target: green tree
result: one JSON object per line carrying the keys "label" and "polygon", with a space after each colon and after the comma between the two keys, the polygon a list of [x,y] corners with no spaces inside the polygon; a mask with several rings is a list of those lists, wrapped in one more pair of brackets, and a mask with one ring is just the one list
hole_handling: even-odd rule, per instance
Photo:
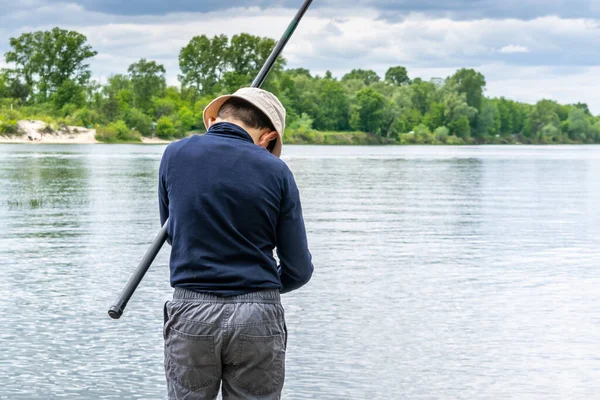
{"label": "green tree", "polygon": [[211,39],[204,35],[193,37],[185,47],[181,49],[179,56],[179,65],[182,73],[179,76],[182,85],[194,87],[196,92],[201,95],[208,95],[214,93],[215,87],[221,78],[222,73],[226,70],[226,57],[228,49],[228,38],[224,35],[215,36]]}
{"label": "green tree", "polygon": [[495,103],[490,101],[485,100],[483,104],[481,112],[477,116],[477,123],[474,132],[474,136],[480,140],[484,139],[486,136],[499,134],[501,125],[500,114]]}
{"label": "green tree", "polygon": [[[466,94],[456,90],[456,84],[451,81],[444,86],[444,117],[452,134],[464,139],[469,139],[471,134],[470,120],[477,114],[477,110],[473,107],[469,106],[466,99]],[[465,127],[465,120],[467,124]]]}
{"label": "green tree", "polygon": [[429,111],[434,95],[436,91],[436,87],[433,83],[424,81],[420,78],[416,78],[410,86],[411,92],[411,100],[414,107],[423,115]]}
{"label": "green tree", "polygon": [[55,91],[50,99],[57,109],[62,109],[66,104],[71,104],[79,108],[83,107],[85,104],[85,96],[84,87],[80,85],[77,82],[70,80],[63,82],[61,86]]}
{"label": "green tree", "polygon": [[166,72],[164,66],[153,61],[148,61],[142,58],[141,60],[129,66],[128,70],[132,86],[134,97],[134,103],[135,107],[139,108],[146,112],[148,112],[152,106],[153,97],[159,97],[163,95],[166,88],[166,80],[165,76]]}
{"label": "green tree", "polygon": [[314,128],[322,130],[332,130],[339,131],[348,129],[349,109],[349,103],[343,87],[340,82],[332,79],[319,79],[316,90],[316,100],[314,112]]}
{"label": "green tree", "polygon": [[0,98],[6,98],[10,97],[9,94],[9,83],[8,74],[5,70],[0,70]]}
{"label": "green tree", "polygon": [[130,129],[134,129],[140,133],[145,136],[150,136],[152,132],[152,120],[149,116],[145,114],[140,110],[135,108],[131,108],[124,113],[124,121]]}
{"label": "green tree", "polygon": [[120,74],[110,75],[105,86],[104,84],[103,91],[104,95],[108,97],[116,97],[119,92],[123,90],[132,90],[132,85],[130,77],[128,75]]}
{"label": "green tree", "polygon": [[423,123],[427,126],[432,130],[436,129],[437,127],[444,126],[446,121],[445,116],[445,107],[443,103],[439,102],[432,102],[429,107],[429,111],[423,116]]}
{"label": "green tree", "polygon": [[194,114],[191,110],[186,107],[182,107],[177,114],[177,118],[179,125],[179,129],[180,137],[184,137],[190,130],[194,126],[195,122]]}
{"label": "green tree", "polygon": [[40,31],[23,34],[17,38],[10,38],[10,45],[12,50],[5,54],[6,62],[14,63],[16,67],[15,72],[24,79],[27,86],[35,88],[40,100],[45,101],[55,92],[62,88],[64,94],[64,85],[73,83],[82,86],[89,81],[91,74],[89,60],[97,54],[87,42],[87,38],[80,33],[61,29],[57,27],[49,31]]}
{"label": "green tree", "polygon": [[534,138],[540,138],[540,135],[544,136],[550,133],[554,134],[555,131],[559,131],[560,123],[560,119],[557,113],[557,102],[550,100],[540,100],[535,106],[529,118],[531,128],[530,129],[530,136]]}
{"label": "green tree", "polygon": [[[232,37],[225,56],[228,71],[223,74],[222,81],[223,85],[227,90],[232,91],[236,90],[240,87],[249,85],[258,73],[267,59],[275,45],[275,41],[270,38],[254,36],[246,33],[243,33]],[[272,79],[279,75],[286,63],[285,58],[279,56],[263,88],[270,89],[269,85]]]}
{"label": "green tree", "polygon": [[402,66],[398,66],[394,67],[390,67],[387,71],[385,75],[385,81],[393,84],[399,86],[403,85],[410,84],[410,80],[406,68]]}
{"label": "green tree", "polygon": [[371,133],[380,133],[381,131],[384,114],[385,98],[378,92],[371,88],[367,87],[367,88],[362,89],[356,94],[355,103],[351,112],[351,117],[350,124],[353,129]]}
{"label": "green tree", "polygon": [[449,125],[450,129],[454,135],[460,138],[465,139],[470,139],[471,129],[469,119],[465,116],[464,116],[456,120],[453,120]]}
{"label": "green tree", "polygon": [[374,70],[353,69],[350,73],[345,74],[342,78],[342,81],[355,80],[359,80],[363,82],[367,86],[380,81],[380,78]]}
{"label": "green tree", "polygon": [[592,124],[585,111],[585,109],[575,106],[570,109],[568,120],[568,135],[571,140],[576,141],[580,141],[584,142],[588,141],[593,138],[595,133]]}
{"label": "green tree", "polygon": [[478,112],[481,111],[483,105],[484,91],[486,84],[485,77],[480,73],[472,69],[460,69],[452,76],[449,78],[457,84],[457,88],[460,93],[464,93],[466,96],[467,103],[470,107],[474,107]]}
{"label": "green tree", "polygon": [[157,123],[156,129],[156,133],[158,137],[165,139],[170,139],[176,136],[177,130],[171,118],[164,116],[159,119]]}

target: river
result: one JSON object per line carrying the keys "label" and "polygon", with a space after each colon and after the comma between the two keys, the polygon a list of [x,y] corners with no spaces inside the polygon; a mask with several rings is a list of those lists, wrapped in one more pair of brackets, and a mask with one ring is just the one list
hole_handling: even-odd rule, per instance
{"label": "river", "polygon": [[[316,270],[309,286],[283,297],[290,334],[284,399],[592,399],[600,392],[600,146],[370,147],[286,146],[283,151],[300,187],[310,244]],[[163,249],[119,322],[108,318],[107,311],[159,229],[156,193],[158,165],[164,146],[119,145],[1,145],[0,154],[0,399],[164,399],[166,394],[163,370],[162,305],[172,292],[168,282],[168,246]]]}

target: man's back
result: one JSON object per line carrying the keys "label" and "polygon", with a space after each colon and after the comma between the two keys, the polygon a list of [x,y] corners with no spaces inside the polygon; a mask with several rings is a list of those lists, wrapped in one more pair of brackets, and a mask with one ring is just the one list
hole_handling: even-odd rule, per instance
{"label": "man's back", "polygon": [[[292,175],[285,163],[254,143],[244,130],[231,123],[220,123],[214,125],[205,136],[196,135],[172,144],[166,150],[160,170],[159,196],[162,223],[169,217],[168,232],[172,247],[170,268],[172,286],[224,296],[232,296],[265,289],[281,289],[292,290],[309,279],[313,270],[306,241],[298,192]],[[281,278],[272,251],[277,245],[282,263]]]}
{"label": "man's back", "polygon": [[[159,173],[159,203],[162,224],[168,219],[168,235],[171,246],[171,283],[175,288],[172,301],[167,302],[164,309],[165,370],[169,399],[214,400],[221,388],[224,400],[275,400],[280,398],[285,376],[285,358],[288,336],[280,294],[297,289],[307,283],[313,272],[297,185],[289,169],[279,158],[285,124],[285,109],[274,95],[256,88],[243,88],[234,94],[218,97],[205,108],[204,119],[208,132],[202,136],[195,136],[170,144],[163,155]],[[278,267],[272,254],[276,246],[280,263]]]}

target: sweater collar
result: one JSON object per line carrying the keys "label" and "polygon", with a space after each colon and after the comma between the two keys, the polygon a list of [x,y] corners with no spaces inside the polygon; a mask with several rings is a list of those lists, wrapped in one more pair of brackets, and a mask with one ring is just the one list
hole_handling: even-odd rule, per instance
{"label": "sweater collar", "polygon": [[235,124],[227,122],[219,122],[212,125],[206,134],[210,135],[212,134],[222,136],[230,136],[253,143],[254,141],[247,131]]}

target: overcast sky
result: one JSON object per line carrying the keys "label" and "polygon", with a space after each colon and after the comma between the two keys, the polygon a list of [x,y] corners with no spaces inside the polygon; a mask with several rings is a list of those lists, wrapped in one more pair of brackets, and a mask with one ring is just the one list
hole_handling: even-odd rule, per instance
{"label": "overcast sky", "polygon": [[[532,103],[542,98],[551,98],[564,103],[587,102],[595,115],[600,113],[600,0],[329,0],[315,0],[284,53],[290,67],[305,67],[319,75],[330,69],[338,78],[353,68],[375,69],[381,76],[389,66],[405,65],[411,78],[445,77],[462,67],[474,68],[486,75],[488,96],[502,96]],[[51,0],[0,0],[0,67],[5,66],[3,55],[9,48],[7,39],[28,31],[49,29],[55,26],[82,32],[99,53],[92,63],[94,76],[104,82],[109,74],[126,72],[127,66],[142,57],[159,61],[167,68],[169,83],[177,84],[177,57],[180,49],[195,35],[234,34],[244,32],[278,39],[303,0],[81,0],[72,2]]]}

